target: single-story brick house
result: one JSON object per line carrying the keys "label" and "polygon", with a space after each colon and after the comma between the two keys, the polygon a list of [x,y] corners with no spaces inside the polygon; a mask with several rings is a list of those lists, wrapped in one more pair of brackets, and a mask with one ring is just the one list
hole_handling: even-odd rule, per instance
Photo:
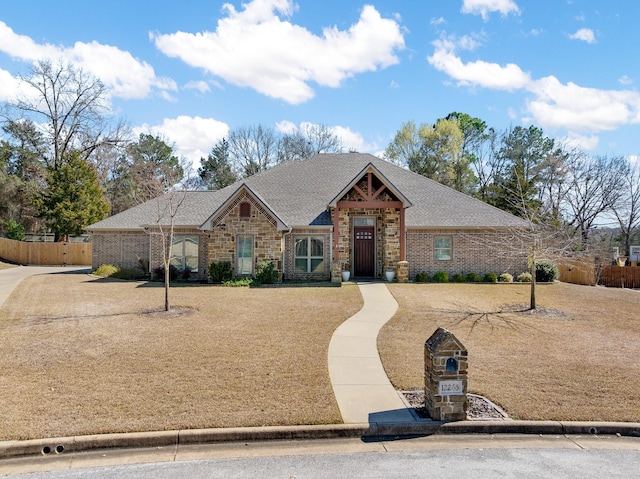
{"label": "single-story brick house", "polygon": [[[523,272],[528,264],[524,255],[505,255],[498,241],[509,236],[503,233],[524,225],[521,219],[417,174],[368,154],[349,153],[345,154],[319,154],[303,161],[287,162],[217,191],[192,191],[176,194],[171,198],[174,203],[182,201],[173,218],[175,236],[171,247],[172,261],[179,269],[190,268],[196,276],[206,279],[210,262],[230,261],[237,276],[252,275],[259,260],[273,261],[284,281],[340,281],[341,271],[349,271],[352,278],[383,278],[386,271],[396,271],[398,281],[411,280],[420,270],[432,274],[440,269],[450,273]],[[170,222],[169,215],[161,216],[169,201],[168,197],[160,197],[86,227],[92,234],[94,268],[103,263],[135,268],[142,260],[151,270],[162,264],[161,236],[157,233],[159,224],[166,230]]]}

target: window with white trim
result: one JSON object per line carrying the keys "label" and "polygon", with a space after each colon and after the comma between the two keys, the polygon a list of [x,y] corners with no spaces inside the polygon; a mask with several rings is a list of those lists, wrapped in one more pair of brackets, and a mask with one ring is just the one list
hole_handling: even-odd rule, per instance
{"label": "window with white trim", "polygon": [[239,235],[237,238],[237,266],[236,275],[253,275],[253,236]]}
{"label": "window with white trim", "polygon": [[295,272],[300,273],[306,273],[323,272],[324,268],[324,237],[320,236],[310,236],[306,237],[295,237],[294,258]]}
{"label": "window with white trim", "polygon": [[450,236],[436,236],[434,239],[434,260],[438,261],[452,260],[452,240]]}
{"label": "window with white trim", "polygon": [[180,271],[187,269],[192,272],[198,272],[198,249],[198,236],[190,236],[176,235],[173,236],[170,251],[170,264],[177,268]]}

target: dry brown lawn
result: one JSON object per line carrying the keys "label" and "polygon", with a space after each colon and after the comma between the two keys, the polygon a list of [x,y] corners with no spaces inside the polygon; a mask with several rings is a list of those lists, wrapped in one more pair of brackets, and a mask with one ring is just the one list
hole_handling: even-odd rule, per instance
{"label": "dry brown lawn", "polygon": [[17,266],[9,263],[6,263],[0,260],[0,270],[16,267]]}
{"label": "dry brown lawn", "polygon": [[168,314],[159,311],[163,304],[163,287],[113,280],[101,280],[86,274],[61,274],[26,278],[0,309],[0,394],[2,410],[0,417],[0,440],[64,436],[97,433],[239,426],[339,423],[341,419],[328,376],[327,353],[330,337],[337,326],[360,309],[363,301],[355,284],[340,288],[322,287],[236,288],[205,286],[171,288],[173,312]]}
{"label": "dry brown lawn", "polygon": [[469,355],[469,391],[484,395],[500,405],[514,418],[533,420],[603,420],[640,422],[640,292],[557,283],[537,286],[537,302],[540,310],[534,312],[516,312],[529,306],[529,285],[414,284],[391,285],[390,289],[400,305],[399,313],[385,326],[377,340],[385,368],[396,389],[410,390],[423,387],[424,343],[439,325],[449,330],[467,347]]}

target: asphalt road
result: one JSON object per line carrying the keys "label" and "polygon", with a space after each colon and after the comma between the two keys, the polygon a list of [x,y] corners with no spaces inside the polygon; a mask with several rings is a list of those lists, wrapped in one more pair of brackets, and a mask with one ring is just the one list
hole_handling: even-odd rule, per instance
{"label": "asphalt road", "polygon": [[[36,479],[79,478],[91,479],[114,478],[132,479],[137,478],[282,478],[286,479],[323,478],[494,478],[636,478],[640,477],[640,438],[607,436],[463,435],[452,436],[366,442],[356,439],[313,441],[278,441],[258,443],[204,445],[184,447],[179,451],[173,448],[146,450],[110,450],[55,457],[33,457],[0,461],[0,474]],[[21,473],[40,470],[45,472]]]}

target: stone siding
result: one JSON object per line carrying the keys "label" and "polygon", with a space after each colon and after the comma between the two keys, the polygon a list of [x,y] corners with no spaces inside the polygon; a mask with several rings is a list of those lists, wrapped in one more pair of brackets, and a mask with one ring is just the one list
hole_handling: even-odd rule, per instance
{"label": "stone siding", "polygon": [[[501,273],[508,272],[515,276],[527,270],[527,259],[525,254],[508,253],[511,249],[506,235],[495,230],[452,230],[446,229],[436,230],[408,229],[406,237],[406,257],[410,267],[409,276],[412,281],[415,277],[416,273],[424,271],[431,275],[440,270],[445,271],[450,275],[458,273],[466,273],[473,272],[482,275],[488,272]],[[449,236],[452,240],[452,259],[435,261],[434,256],[434,240],[435,236]]]}
{"label": "stone siding", "polygon": [[[253,236],[253,273],[258,261],[270,261],[274,263],[281,276],[283,271],[282,259],[283,239],[283,232],[278,230],[274,219],[269,216],[249,195],[241,194],[229,207],[225,215],[214,220],[213,230],[208,234],[207,263],[229,261],[235,274],[237,267],[237,236]],[[250,217],[240,217],[240,206],[241,202],[249,202],[251,206]]]}

